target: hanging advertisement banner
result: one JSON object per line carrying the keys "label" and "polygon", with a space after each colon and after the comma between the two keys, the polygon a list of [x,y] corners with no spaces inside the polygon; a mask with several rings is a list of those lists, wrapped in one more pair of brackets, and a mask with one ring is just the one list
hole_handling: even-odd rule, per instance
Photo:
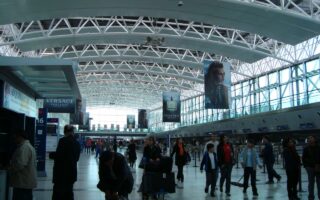
{"label": "hanging advertisement banner", "polygon": [[147,114],[147,110],[143,109],[139,109],[138,112],[138,128],[143,129],[147,129],[148,127],[148,121]]}
{"label": "hanging advertisement banner", "polygon": [[47,128],[47,118],[48,110],[45,108],[40,108],[38,112],[38,121],[36,127],[36,137],[35,146],[37,157],[37,166],[38,176],[42,177],[46,176],[45,168],[46,152],[46,138],[47,132],[46,134]]}
{"label": "hanging advertisement banner", "polygon": [[163,92],[163,122],[180,122],[180,109],[181,105],[180,98],[180,93],[172,91],[166,91],[168,92]]}
{"label": "hanging advertisement banner", "polygon": [[70,124],[74,124],[74,125],[76,124],[82,126],[84,123],[84,116],[86,107],[85,103],[86,102],[80,99],[77,99],[76,102],[76,108],[74,113],[72,114],[70,114]]}
{"label": "hanging advertisement banner", "polygon": [[43,107],[48,109],[48,112],[53,113],[75,113],[75,108],[76,104],[75,103],[75,99],[71,98],[52,98],[50,99],[44,99],[44,103]]}
{"label": "hanging advertisement banner", "polygon": [[204,71],[204,77],[205,105],[205,109],[229,109],[230,101],[230,97],[231,91],[230,93],[231,83],[231,64],[226,62],[210,61],[205,60],[203,63]]}
{"label": "hanging advertisement banner", "polygon": [[136,128],[135,127],[135,115],[127,115],[127,128],[132,129]]}

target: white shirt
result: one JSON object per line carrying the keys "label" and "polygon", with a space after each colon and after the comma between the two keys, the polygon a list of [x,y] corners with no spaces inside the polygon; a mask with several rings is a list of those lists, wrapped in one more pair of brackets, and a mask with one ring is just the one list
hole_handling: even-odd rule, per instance
{"label": "white shirt", "polygon": [[211,163],[212,170],[213,169],[215,169],[216,168],[215,163],[214,155],[215,154],[211,153],[208,152]]}
{"label": "white shirt", "polygon": [[207,145],[211,143],[212,144],[214,144],[214,152],[217,153],[217,148],[219,144],[219,141],[214,141],[214,142],[212,140],[208,141],[205,145],[204,150],[205,153],[207,150]]}

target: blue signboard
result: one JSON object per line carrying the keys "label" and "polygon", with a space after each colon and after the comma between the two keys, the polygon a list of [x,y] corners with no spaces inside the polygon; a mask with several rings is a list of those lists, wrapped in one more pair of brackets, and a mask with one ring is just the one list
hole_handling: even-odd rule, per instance
{"label": "blue signboard", "polygon": [[35,145],[37,156],[37,166],[38,176],[42,177],[46,176],[45,168],[46,152],[46,147],[47,123],[47,119],[48,109],[44,108],[40,108],[38,114],[38,121],[36,127],[36,140]]}
{"label": "blue signboard", "polygon": [[48,112],[53,113],[75,113],[76,107],[75,99],[71,98],[57,98],[53,99],[45,99],[44,101],[44,105],[43,107],[48,109]]}

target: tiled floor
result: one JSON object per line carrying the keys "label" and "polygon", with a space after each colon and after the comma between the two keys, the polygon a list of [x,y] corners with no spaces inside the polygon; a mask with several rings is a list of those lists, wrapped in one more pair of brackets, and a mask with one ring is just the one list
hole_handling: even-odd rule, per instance
{"label": "tiled floor", "polygon": [[[226,197],[224,193],[222,195],[218,190],[216,193],[216,197],[214,198],[204,193],[205,174],[201,174],[198,166],[197,168],[193,167],[194,163],[192,163],[184,169],[185,178],[184,189],[177,189],[175,194],[166,195],[165,199],[170,200],[179,200],[184,199],[188,200],[209,199],[230,199],[234,200],[243,199],[249,200],[250,199],[268,199],[283,200],[287,199],[286,184],[286,178],[285,171],[280,166],[276,166],[276,171],[283,177],[280,183],[276,183],[272,185],[266,185],[265,182],[267,177],[260,169],[257,174],[258,183],[257,184],[259,195],[259,197],[253,198],[250,188],[245,196],[240,187],[232,186],[231,190],[231,197]],[[104,194],[99,191],[96,187],[98,180],[97,160],[95,159],[94,154],[90,155],[83,153],[78,164],[78,181],[75,183],[74,188],[75,200],[104,200]],[[46,168],[48,176],[44,178],[39,178],[38,187],[34,192],[35,200],[50,200],[52,193],[52,170],[53,162],[47,159]],[[134,174],[135,182],[134,190],[129,197],[130,200],[137,200],[142,199],[141,194],[137,192],[141,179],[142,170],[137,168]],[[234,167],[232,174],[232,181],[236,181],[242,176],[243,170]],[[303,190],[307,190],[307,183],[305,171],[303,169],[303,180],[302,184]],[[307,192],[299,193],[299,196],[303,199],[307,199]],[[174,167],[174,172],[176,172],[176,167]]]}

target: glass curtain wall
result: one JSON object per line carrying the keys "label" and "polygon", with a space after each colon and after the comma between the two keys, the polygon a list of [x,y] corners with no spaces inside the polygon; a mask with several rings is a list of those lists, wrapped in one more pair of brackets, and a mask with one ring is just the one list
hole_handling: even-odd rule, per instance
{"label": "glass curtain wall", "polygon": [[150,115],[149,124],[150,129],[154,132],[165,131],[175,129],[181,126],[186,126],[216,121],[231,118],[238,118],[246,115],[250,115],[258,113],[272,111],[297,106],[318,102],[320,102],[320,59],[316,58],[308,61],[291,66],[259,76],[255,78],[239,82],[232,85],[231,90],[232,101],[231,102],[231,109],[227,110],[211,109],[204,109],[204,96],[202,95],[181,101],[181,123],[162,123],[162,108],[151,111]]}

